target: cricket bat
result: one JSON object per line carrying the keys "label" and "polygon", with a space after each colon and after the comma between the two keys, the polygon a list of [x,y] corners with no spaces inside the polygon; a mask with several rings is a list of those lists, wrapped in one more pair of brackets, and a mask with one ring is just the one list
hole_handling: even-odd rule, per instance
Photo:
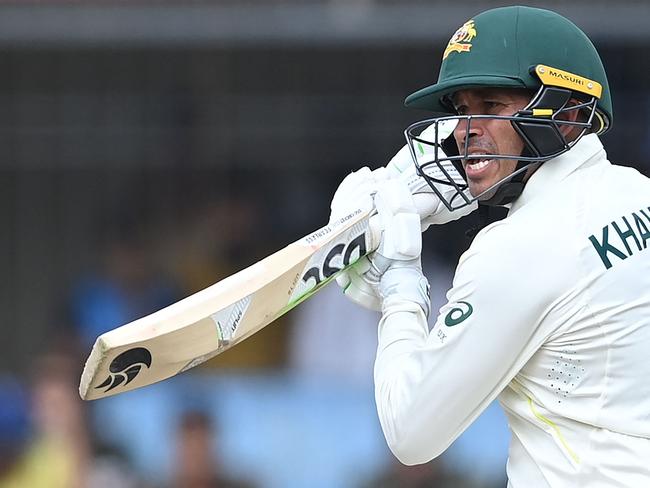
{"label": "cricket bat", "polygon": [[83,371],[79,391],[83,399],[92,400],[139,388],[165,379],[194,367],[225,351],[258,331],[309,297],[334,278],[339,271],[349,266],[376,247],[369,230],[370,211],[357,209],[245,269],[213,285],[161,310],[105,333],[97,338]]}
{"label": "cricket bat", "polygon": [[[86,400],[97,399],[139,388],[163,380],[201,364],[257,332],[318,291],[341,271],[377,248],[379,239],[374,237],[369,222],[375,211],[358,208],[253,265],[213,285],[161,310],[105,333],[98,337],[86,362],[79,387],[80,396]],[[438,224],[461,217],[463,213],[448,214],[423,178],[416,171],[406,145],[388,164],[408,185],[422,219],[437,215]],[[451,174],[463,181],[452,165],[448,164],[444,174]],[[431,168],[431,176],[441,180],[443,176],[442,170]],[[436,192],[454,191],[450,185]]]}

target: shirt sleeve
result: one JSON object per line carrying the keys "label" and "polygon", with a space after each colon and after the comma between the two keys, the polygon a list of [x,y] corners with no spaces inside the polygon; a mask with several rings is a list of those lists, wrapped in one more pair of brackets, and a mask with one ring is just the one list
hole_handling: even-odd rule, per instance
{"label": "shirt sleeve", "polygon": [[416,309],[383,315],[379,324],[379,339],[375,370],[375,394],[380,422],[390,449],[400,461],[409,465],[427,462],[442,453],[473,421],[512,379],[554,328],[553,320],[546,319],[558,294],[566,285],[570,272],[555,273],[563,258],[563,250],[535,243],[535,237],[524,239],[516,235],[505,220],[491,225],[479,234],[470,248],[460,259],[451,289],[447,294],[448,303],[441,308],[434,326],[429,331],[425,316]]}

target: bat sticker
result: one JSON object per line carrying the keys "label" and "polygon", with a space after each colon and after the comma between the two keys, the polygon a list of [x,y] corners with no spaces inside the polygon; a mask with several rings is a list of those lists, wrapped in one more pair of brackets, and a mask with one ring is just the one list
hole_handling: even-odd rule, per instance
{"label": "bat sticker", "polygon": [[[315,285],[326,279],[366,254],[367,253],[366,244],[366,236],[364,232],[345,245],[341,243],[333,246],[326,256],[323,262],[320,266],[316,266],[312,267],[305,272],[302,279],[305,284],[311,279],[315,280]],[[342,266],[337,266],[334,262],[336,258],[342,256]]]}
{"label": "bat sticker", "polygon": [[97,389],[106,388],[105,393],[121,385],[127,385],[141,372],[143,365],[150,369],[152,362],[152,357],[150,352],[146,348],[140,347],[128,350],[120,354],[114,358],[109,367],[110,374],[105,381],[96,387]]}

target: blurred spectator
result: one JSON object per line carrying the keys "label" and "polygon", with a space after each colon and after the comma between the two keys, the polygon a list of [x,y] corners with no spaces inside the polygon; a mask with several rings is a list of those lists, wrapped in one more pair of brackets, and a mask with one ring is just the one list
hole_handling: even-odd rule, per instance
{"label": "blurred spectator", "polygon": [[[3,488],[23,487],[38,488],[85,488],[90,455],[81,402],[76,391],[76,378],[70,357],[52,354],[44,357],[38,361],[34,372],[31,390],[31,405],[21,400],[22,394],[15,395],[13,411],[9,409],[9,415],[16,417],[16,425],[9,430],[16,441],[14,447],[20,451],[18,459],[14,457],[13,467],[8,470],[0,483]],[[32,435],[21,450],[23,426],[26,421],[19,412],[30,412]],[[5,409],[3,417],[8,414]],[[9,453],[15,456],[18,452]]]}
{"label": "blurred spectator", "polygon": [[[166,248],[164,260],[173,266],[175,276],[188,294],[205,288],[249,266],[280,248],[281,244],[277,244],[269,228],[269,219],[263,219],[266,208],[260,195],[249,194],[250,190],[240,191],[235,195],[231,187],[227,192],[210,197],[200,204],[195,204],[186,209],[181,222],[175,220],[173,229],[168,229],[168,235],[161,239],[159,245]],[[237,346],[236,350],[227,352],[204,364],[201,368],[278,368],[286,359],[286,328],[282,326],[284,319],[282,318],[269,327]],[[238,185],[241,177],[229,175],[227,179],[233,180],[235,189],[249,186],[253,183],[245,181]],[[264,235],[266,239],[260,239],[259,235]]]}
{"label": "blurred spectator", "polygon": [[30,397],[16,380],[4,379],[0,383],[0,488],[136,488],[141,487],[127,469],[103,458],[93,458],[87,430],[83,405],[77,393],[77,363],[75,354],[46,353],[34,368]]}
{"label": "blurred spectator", "polygon": [[366,484],[362,485],[363,488],[480,488],[480,485],[473,484],[469,479],[453,473],[447,469],[441,459],[437,459],[433,461],[425,464],[410,466],[406,466],[395,460],[386,473]]}
{"label": "blurred spectator", "polygon": [[30,429],[28,413],[28,405],[26,393],[18,381],[10,377],[2,377],[0,381],[0,488],[17,487],[21,478],[22,464],[22,459],[30,437]]}
{"label": "blurred spectator", "polygon": [[85,417],[76,388],[76,371],[73,357],[62,354],[48,354],[38,360],[32,377],[30,410],[33,435],[12,478],[7,479],[7,487],[17,486],[35,488],[85,488],[90,458],[90,453],[85,423]]}
{"label": "blurred spectator", "polygon": [[[149,251],[148,239],[153,238],[149,228],[135,220],[138,212],[134,211],[134,216],[121,217],[97,235],[98,240],[103,239],[102,246],[101,267],[78,280],[72,292],[69,305],[71,324],[84,356],[88,354],[96,338],[103,333],[160,309],[178,300],[180,296],[178,288],[172,280],[156,266],[153,253]],[[119,427],[109,422],[121,404],[109,400],[87,404],[91,430],[90,434],[95,452],[92,468],[87,476],[88,487],[95,488],[114,487],[129,488],[141,485],[129,468],[133,461],[124,447],[133,441],[128,435],[118,434],[119,442],[115,438],[113,430],[120,432]],[[160,399],[152,404],[161,406],[144,412],[162,429],[165,419],[159,410],[164,408],[165,403]],[[74,396],[78,399],[76,389],[81,371],[79,370],[71,382],[74,386]],[[77,367],[82,367],[84,358],[77,358]],[[129,409],[141,409],[141,406],[130,404]],[[137,435],[136,431],[132,429],[131,435]],[[151,450],[156,451],[157,447],[153,446]],[[141,477],[145,473],[137,472]]]}
{"label": "blurred spectator", "polygon": [[179,297],[178,287],[168,278],[157,270],[148,251],[144,232],[141,226],[127,218],[114,225],[108,233],[103,256],[103,266],[96,272],[80,279],[73,292],[70,306],[73,324],[85,350],[89,348],[100,334],[162,308],[176,301]]}
{"label": "blurred spectator", "polygon": [[209,417],[204,413],[197,411],[189,411],[180,417],[176,440],[175,470],[173,476],[173,488],[245,488],[252,487],[251,484],[225,477],[221,471],[220,460],[214,447],[214,430]]}

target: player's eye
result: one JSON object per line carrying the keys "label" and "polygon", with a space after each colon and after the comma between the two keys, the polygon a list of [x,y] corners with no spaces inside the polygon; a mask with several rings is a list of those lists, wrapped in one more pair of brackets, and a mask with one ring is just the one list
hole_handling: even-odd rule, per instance
{"label": "player's eye", "polygon": [[486,110],[491,111],[495,111],[500,109],[503,105],[501,102],[493,100],[486,100],[484,103]]}

